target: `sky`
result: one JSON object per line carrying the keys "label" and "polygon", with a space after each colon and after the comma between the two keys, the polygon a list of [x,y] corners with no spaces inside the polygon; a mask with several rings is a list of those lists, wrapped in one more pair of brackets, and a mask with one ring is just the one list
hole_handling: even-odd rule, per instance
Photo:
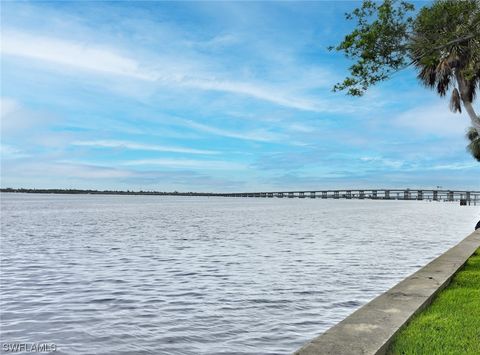
{"label": "sky", "polygon": [[465,133],[469,123],[467,115],[450,113],[448,100],[421,86],[413,69],[403,70],[359,99],[332,91],[332,86],[347,75],[350,62],[340,53],[328,51],[328,46],[336,44],[354,27],[343,16],[360,3],[347,1],[289,2],[130,2],[126,1],[34,2],[11,1],[1,3],[1,187],[185,191],[276,191],[296,189],[371,188],[426,188],[479,189],[480,165],[466,151]]}

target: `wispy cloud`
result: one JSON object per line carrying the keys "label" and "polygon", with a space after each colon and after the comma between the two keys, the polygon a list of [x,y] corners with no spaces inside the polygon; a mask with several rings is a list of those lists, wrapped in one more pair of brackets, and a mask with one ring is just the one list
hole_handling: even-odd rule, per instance
{"label": "wispy cloud", "polygon": [[126,76],[144,80],[156,80],[153,74],[149,73],[144,69],[140,69],[139,63],[132,59],[117,53],[109,48],[104,48],[84,43],[62,40],[49,37],[42,37],[22,32],[6,30],[2,35],[1,50],[2,54],[24,57],[34,60],[39,60],[72,67],[84,70],[89,70],[101,72],[109,74]]}
{"label": "wispy cloud", "polygon": [[238,139],[242,140],[264,142],[270,142],[279,141],[285,137],[279,134],[263,130],[250,131],[244,132],[233,131],[225,129],[215,127],[195,122],[191,120],[181,119],[177,119],[176,122],[188,128],[196,130],[214,135],[225,137]]}
{"label": "wispy cloud", "polygon": [[315,129],[315,128],[309,125],[299,123],[296,123],[288,125],[288,129],[292,131],[303,133],[310,133],[316,130]]}
{"label": "wispy cloud", "polygon": [[17,159],[30,157],[30,154],[28,154],[20,149],[17,148],[13,146],[5,144],[1,143],[3,144],[0,144],[0,155],[1,159]]}
{"label": "wispy cloud", "polygon": [[245,164],[232,162],[230,161],[206,160],[180,159],[138,159],[123,162],[122,165],[131,166],[139,166],[143,165],[148,166],[160,166],[172,168],[192,169],[219,170],[243,170],[249,167]]}
{"label": "wispy cloud", "polygon": [[52,179],[57,179],[57,177],[61,177],[63,179],[69,179],[73,178],[80,179],[113,179],[124,178],[134,176],[134,172],[127,169],[123,169],[86,163],[85,164],[72,161],[53,161],[46,159],[41,159],[37,158],[35,159],[27,160],[13,164],[7,161],[9,174],[14,174],[18,177],[28,177],[31,179],[35,177],[41,178],[48,177]]}
{"label": "wispy cloud", "polygon": [[407,129],[411,132],[418,135],[425,135],[447,137],[457,137],[462,135],[466,130],[469,125],[469,121],[465,114],[461,115],[452,113],[448,109],[448,105],[446,101],[438,100],[437,102],[426,105],[413,108],[404,112],[393,118],[392,122],[397,128]]}
{"label": "wispy cloud", "polygon": [[415,161],[408,161],[392,159],[381,157],[363,157],[359,159],[364,162],[369,163],[375,164],[386,168],[390,171],[413,172],[427,171],[434,170],[467,170],[471,169],[478,168],[478,163],[475,161],[467,161],[442,164],[433,163],[431,160]]}
{"label": "wispy cloud", "polygon": [[20,108],[18,102],[10,98],[2,97],[0,99],[0,111],[2,122],[8,116],[19,109]]}
{"label": "wispy cloud", "polygon": [[447,164],[437,164],[430,166],[423,167],[422,169],[416,169],[419,170],[467,170],[478,169],[478,162],[474,161],[470,161],[472,162],[463,162]]}
{"label": "wispy cloud", "polygon": [[36,130],[42,130],[49,124],[56,121],[58,118],[56,115],[39,110],[35,110],[29,109],[17,100],[7,97],[0,97],[0,105],[1,109],[0,114],[1,127],[2,135],[14,133],[23,134],[27,131]]}
{"label": "wispy cloud", "polygon": [[264,83],[245,82],[223,78],[221,74],[208,71],[196,64],[194,60],[189,65],[180,65],[177,58],[157,58],[152,62],[158,62],[162,64],[160,70],[157,64],[154,69],[138,59],[121,54],[120,50],[112,48],[88,43],[43,36],[12,30],[4,30],[2,36],[1,51],[3,55],[17,56],[50,63],[84,71],[91,71],[153,82],[159,85],[170,85],[208,91],[216,91],[245,96],[268,102],[285,107],[307,111],[319,112],[331,109],[318,99],[303,97],[279,85],[268,85]]}
{"label": "wispy cloud", "polygon": [[265,85],[241,82],[220,80],[188,78],[185,78],[183,82],[184,85],[199,89],[218,91],[248,96],[273,103],[282,106],[308,111],[319,112],[324,111],[325,108],[320,107],[318,100],[296,97],[291,93],[281,91],[281,87],[266,87]]}
{"label": "wispy cloud", "polygon": [[166,152],[181,153],[194,154],[203,154],[207,155],[218,154],[220,153],[217,151],[209,150],[205,150],[195,149],[183,147],[176,147],[159,145],[145,144],[127,141],[113,140],[95,140],[91,141],[75,141],[70,144],[77,146],[93,147],[104,148],[115,148],[135,150],[149,151]]}
{"label": "wispy cloud", "polygon": [[6,161],[1,163],[8,167],[9,174],[5,175],[2,170],[2,186],[6,187],[10,186],[15,187],[20,186],[42,188],[70,188],[74,186],[78,188],[111,189],[117,189],[121,186],[132,189],[154,189],[158,191],[171,191],[175,190],[188,191],[200,191],[204,189],[208,191],[216,191],[226,189],[237,189],[245,183],[240,180],[213,176],[209,174],[188,169],[178,170],[171,170],[145,169],[139,170],[129,167],[113,167],[86,162],[72,161],[31,160]]}
{"label": "wispy cloud", "polygon": [[381,157],[369,157],[365,156],[360,158],[361,161],[367,163],[371,163],[378,164],[381,166],[389,168],[398,169],[402,167],[405,163],[404,161]]}
{"label": "wispy cloud", "polygon": [[193,47],[197,47],[203,49],[216,49],[235,44],[239,42],[238,36],[231,33],[223,33],[225,34],[220,34],[213,37],[207,40],[203,41],[186,41],[186,45],[187,44]]}

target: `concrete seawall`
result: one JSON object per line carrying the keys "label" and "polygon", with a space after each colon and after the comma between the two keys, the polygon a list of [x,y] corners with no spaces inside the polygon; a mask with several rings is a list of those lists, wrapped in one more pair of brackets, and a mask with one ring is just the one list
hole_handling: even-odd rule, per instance
{"label": "concrete seawall", "polygon": [[364,306],[359,309],[339,323],[311,341],[295,352],[295,355],[364,355],[385,354],[391,341],[395,335],[414,315],[422,310],[431,303],[436,294],[449,284],[452,277],[464,264],[480,245],[480,230],[477,230],[455,246],[428,264]]}

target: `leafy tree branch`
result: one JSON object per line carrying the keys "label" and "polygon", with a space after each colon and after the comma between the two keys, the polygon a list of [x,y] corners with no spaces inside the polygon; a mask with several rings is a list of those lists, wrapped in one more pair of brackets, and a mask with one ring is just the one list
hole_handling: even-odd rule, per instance
{"label": "leafy tree branch", "polygon": [[[477,91],[480,87],[480,0],[436,0],[430,6],[421,8],[418,13],[414,13],[414,5],[405,1],[387,0],[380,2],[364,0],[361,6],[346,15],[347,20],[356,20],[356,28],[338,45],[329,49],[342,52],[354,62],[349,69],[350,74],[343,82],[335,84],[334,91],[345,90],[351,96],[361,96],[372,86],[389,78],[396,72],[410,66],[416,67],[419,80],[424,86],[436,90],[440,96],[451,95],[450,107],[453,112],[462,112],[462,107],[468,113],[474,131],[480,136],[480,119],[476,113],[473,106]],[[469,145],[469,149],[476,158],[480,156],[478,151],[479,143]],[[476,141],[471,139],[472,135],[466,135],[472,143]]]}

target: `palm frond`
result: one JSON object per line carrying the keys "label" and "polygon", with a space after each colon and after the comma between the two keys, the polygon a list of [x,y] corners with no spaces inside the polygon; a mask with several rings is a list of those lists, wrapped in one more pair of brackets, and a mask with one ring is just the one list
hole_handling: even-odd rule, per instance
{"label": "palm frond", "polygon": [[[467,138],[469,138],[470,142],[467,146],[467,149],[476,160],[480,162],[480,138],[477,132],[476,136],[471,136],[475,138],[471,139],[470,138],[470,130],[468,134],[467,132]],[[476,132],[476,130],[472,129],[474,132]]]}
{"label": "palm frond", "polygon": [[461,113],[462,112],[461,107],[461,100],[459,92],[457,88],[454,88],[454,89],[451,96],[450,103],[450,110],[455,113],[457,112]]}

